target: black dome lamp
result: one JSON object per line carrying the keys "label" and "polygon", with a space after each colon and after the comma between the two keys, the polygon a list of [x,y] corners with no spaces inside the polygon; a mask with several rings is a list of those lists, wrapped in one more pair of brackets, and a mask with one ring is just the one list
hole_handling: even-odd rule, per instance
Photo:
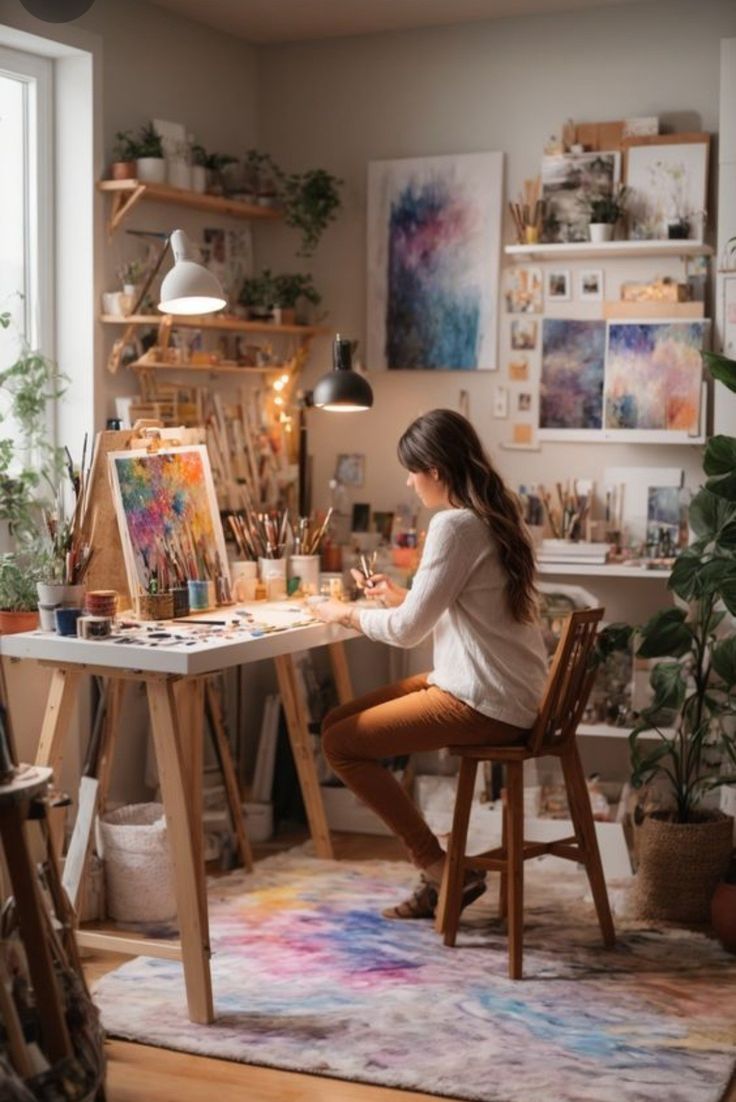
{"label": "black dome lamp", "polygon": [[367,380],[352,368],[352,345],[350,341],[343,339],[337,333],[333,345],[333,369],[318,380],[312,394],[312,403],[315,407],[331,412],[355,412],[369,410],[373,404],[373,392]]}

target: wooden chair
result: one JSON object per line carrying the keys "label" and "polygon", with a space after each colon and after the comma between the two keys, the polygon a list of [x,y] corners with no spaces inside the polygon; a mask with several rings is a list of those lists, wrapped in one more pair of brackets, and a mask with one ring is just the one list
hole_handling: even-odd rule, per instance
{"label": "wooden chair", "polygon": [[[436,925],[447,946],[455,945],[461,907],[465,869],[500,871],[501,875],[500,915],[507,918],[510,979],[522,979],[523,927],[523,861],[546,853],[585,864],[605,947],[612,947],[615,937],[589,797],[575,736],[596,672],[589,667],[589,659],[603,608],[573,612],[565,625],[547,679],[539,714],[526,745],[474,747],[450,747],[450,752],[461,758],[453,824],[443,882],[438,905]],[[563,770],[574,836],[551,842],[528,842],[523,839],[524,811],[523,762],[547,755],[558,756]],[[478,762],[500,762],[506,767],[506,795],[501,846],[481,855],[466,856],[465,847]]]}

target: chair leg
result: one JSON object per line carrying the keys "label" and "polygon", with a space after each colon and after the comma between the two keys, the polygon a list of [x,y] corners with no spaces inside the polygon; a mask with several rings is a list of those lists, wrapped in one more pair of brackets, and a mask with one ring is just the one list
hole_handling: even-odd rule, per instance
{"label": "chair leg", "polygon": [[436,929],[444,935],[444,945],[454,946],[462,907],[462,895],[464,876],[466,842],[478,761],[461,758],[454,812],[452,831],[449,842],[444,876],[437,909]]}
{"label": "chair leg", "polygon": [[[508,793],[504,792],[502,796],[502,827],[501,844],[503,859],[508,860],[508,820],[509,810]],[[506,919],[508,911],[508,874],[505,868],[500,874],[499,891],[499,917],[502,921]]]}
{"label": "chair leg", "polygon": [[612,947],[615,943],[615,932],[609,904],[606,884],[602,866],[593,816],[583,769],[577,748],[573,743],[572,749],[561,757],[561,764],[563,769],[571,814],[582,853],[605,947]]}
{"label": "chair leg", "polygon": [[523,849],[524,845],[523,832],[524,819],[523,762],[514,762],[507,765],[508,834],[507,867],[509,978],[521,980],[523,968]]}

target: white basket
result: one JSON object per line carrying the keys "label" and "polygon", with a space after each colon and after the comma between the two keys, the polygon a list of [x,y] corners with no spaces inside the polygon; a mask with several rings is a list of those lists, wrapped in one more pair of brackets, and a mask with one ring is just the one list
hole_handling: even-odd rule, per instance
{"label": "white basket", "polygon": [[157,803],[124,806],[103,816],[99,822],[103,851],[108,916],[117,921],[144,923],[171,921],[176,915],[173,869],[168,842],[163,806]]}

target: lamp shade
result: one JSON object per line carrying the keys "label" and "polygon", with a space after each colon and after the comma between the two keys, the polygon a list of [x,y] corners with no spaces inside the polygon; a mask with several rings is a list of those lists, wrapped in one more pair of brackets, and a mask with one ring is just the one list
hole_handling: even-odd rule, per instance
{"label": "lamp shade", "polygon": [[162,282],[158,309],[165,313],[184,315],[196,315],[216,312],[226,306],[226,298],[219,280],[207,269],[194,259],[195,253],[191,243],[183,231],[175,230],[171,236],[171,245],[174,256],[174,265],[167,274]]}
{"label": "lamp shade", "polygon": [[352,412],[369,410],[373,404],[373,392],[366,379],[352,369],[352,347],[350,341],[341,339],[338,333],[333,344],[333,369],[318,380],[313,391],[312,402],[315,407],[333,412]]}

